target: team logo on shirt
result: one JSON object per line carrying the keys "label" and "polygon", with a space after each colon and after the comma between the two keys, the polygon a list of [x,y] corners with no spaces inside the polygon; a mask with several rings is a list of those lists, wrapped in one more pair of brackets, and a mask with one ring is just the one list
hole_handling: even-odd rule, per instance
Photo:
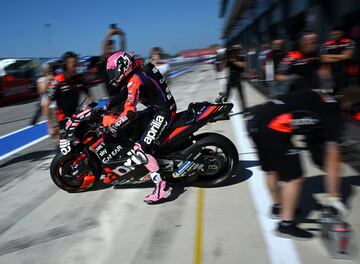
{"label": "team logo on shirt", "polygon": [[320,124],[320,120],[314,113],[307,111],[293,111],[295,112],[282,114],[273,119],[268,126],[271,129],[279,132],[286,133],[307,133],[318,127]]}

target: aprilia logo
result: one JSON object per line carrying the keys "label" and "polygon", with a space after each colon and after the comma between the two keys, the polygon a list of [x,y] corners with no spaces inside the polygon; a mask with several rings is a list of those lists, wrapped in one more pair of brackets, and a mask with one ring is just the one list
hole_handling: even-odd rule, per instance
{"label": "aprilia logo", "polygon": [[117,127],[121,127],[122,124],[129,120],[127,116],[122,116],[124,117],[120,118],[121,119],[117,121],[114,125]]}
{"label": "aprilia logo", "polygon": [[156,136],[159,131],[160,128],[164,121],[164,117],[160,115],[158,115],[155,120],[154,119],[151,123],[151,127],[146,136],[144,139],[145,143],[149,145],[156,139]]}

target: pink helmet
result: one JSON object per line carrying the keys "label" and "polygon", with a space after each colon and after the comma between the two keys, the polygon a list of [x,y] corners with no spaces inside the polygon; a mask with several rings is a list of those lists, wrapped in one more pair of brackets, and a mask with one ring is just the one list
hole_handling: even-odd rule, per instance
{"label": "pink helmet", "polygon": [[120,82],[126,78],[135,68],[136,64],[135,63],[134,54],[128,52],[122,51],[120,51],[115,53],[108,58],[106,67],[108,76],[109,76],[109,80],[110,84],[116,87],[119,86]]}

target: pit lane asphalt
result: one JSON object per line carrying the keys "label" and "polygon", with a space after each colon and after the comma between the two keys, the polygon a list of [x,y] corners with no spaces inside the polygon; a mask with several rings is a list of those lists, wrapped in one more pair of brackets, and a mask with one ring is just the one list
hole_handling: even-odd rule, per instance
{"label": "pit lane asphalt", "polygon": [[[56,188],[50,179],[48,170],[54,147],[49,138],[0,162],[0,263],[170,263],[195,263],[195,245],[199,242],[196,234],[198,223],[198,188],[193,187],[177,188],[177,196],[174,201],[154,206],[148,206],[142,202],[143,197],[152,190],[152,186],[145,186],[115,190],[111,188],[79,194],[69,194]],[[266,239],[258,221],[260,212],[254,203],[252,194],[246,180],[252,177],[263,177],[256,160],[250,160],[240,145],[237,145],[241,160],[237,175],[225,187],[204,189],[202,227],[202,249],[200,253],[200,263],[271,263],[271,253],[266,243]],[[216,97],[219,84],[211,65],[197,65],[192,71],[177,78],[172,82],[171,88],[180,110],[185,109],[189,103],[195,101],[212,100]],[[349,219],[358,237],[360,228],[359,175],[345,164],[345,187],[352,210]],[[302,263],[339,263],[328,258],[326,251],[318,237],[306,242],[295,242],[295,248]],[[307,174],[307,196],[320,191],[322,173],[305,159]],[[207,125],[202,131],[210,131],[224,134],[236,143],[236,135],[230,120]],[[265,99],[246,83],[246,92],[251,104],[262,103]],[[303,202],[305,207],[313,206],[313,198],[306,196]],[[18,114],[21,116],[28,112],[27,107],[21,108],[26,110]],[[310,212],[309,217],[316,217],[318,212]],[[359,255],[355,261],[346,263],[360,263]],[[16,107],[7,112],[17,111]],[[313,229],[319,227],[308,224]]]}

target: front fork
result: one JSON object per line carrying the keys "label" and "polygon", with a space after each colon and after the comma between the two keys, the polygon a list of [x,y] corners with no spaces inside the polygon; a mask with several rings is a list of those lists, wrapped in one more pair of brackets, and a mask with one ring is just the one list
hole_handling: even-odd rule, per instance
{"label": "front fork", "polygon": [[72,165],[72,173],[74,177],[79,177],[83,179],[82,183],[80,187],[82,189],[86,189],[90,187],[95,183],[96,177],[94,174],[93,167],[95,167],[90,164],[91,162],[91,153],[89,153],[85,148],[82,153],[81,151],[75,153],[76,158],[75,159]]}

